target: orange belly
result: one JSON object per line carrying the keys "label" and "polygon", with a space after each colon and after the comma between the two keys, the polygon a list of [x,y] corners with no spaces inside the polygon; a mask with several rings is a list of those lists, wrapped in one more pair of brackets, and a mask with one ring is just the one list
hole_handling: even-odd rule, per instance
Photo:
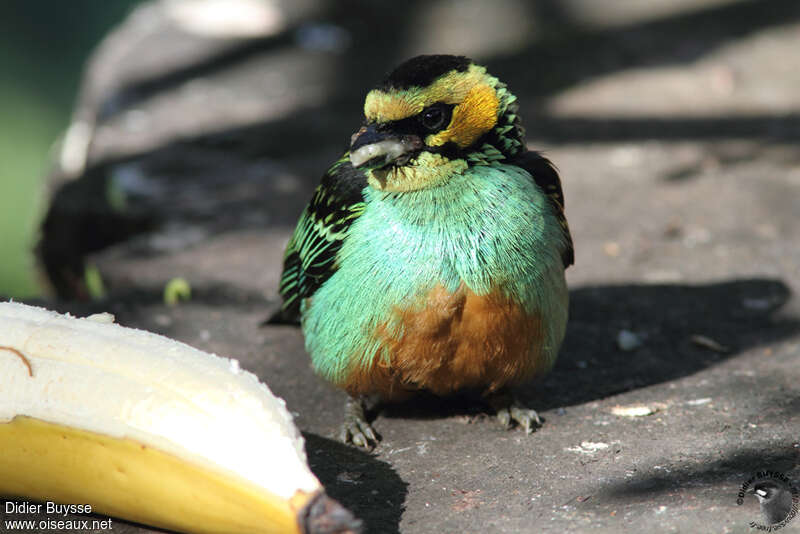
{"label": "orange belly", "polygon": [[[423,306],[395,310],[400,325],[399,334],[393,334],[385,324],[376,329],[375,335],[382,347],[369,366],[353,365],[342,385],[351,395],[380,394],[384,400],[401,400],[414,391],[424,389],[438,395],[445,395],[461,389],[483,389],[487,394],[503,386],[522,382],[548,370],[547,358],[542,355],[543,336],[541,316],[528,314],[519,305],[497,292],[482,296],[478,296],[462,286],[452,294],[441,287],[435,288],[427,297]],[[357,357],[354,361],[366,361]]]}

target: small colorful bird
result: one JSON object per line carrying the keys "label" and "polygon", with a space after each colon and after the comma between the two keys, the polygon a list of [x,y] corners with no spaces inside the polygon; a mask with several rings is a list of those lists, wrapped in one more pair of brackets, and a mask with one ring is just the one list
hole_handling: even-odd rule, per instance
{"label": "small colorful bird", "polygon": [[421,389],[442,396],[461,390],[480,390],[506,427],[518,422],[528,432],[541,421],[535,411],[520,406],[507,388],[541,375],[553,366],[565,332],[569,300],[563,271],[573,262],[573,247],[566,219],[560,178],[552,164],[539,153],[527,150],[514,96],[500,80],[464,56],[424,55],[405,61],[365,96],[365,124],[352,136],[349,150],[323,175],[286,248],[280,292],[284,300],[279,316],[285,321],[299,316],[315,372],[349,393],[341,435],[343,441],[369,448],[378,438],[365,418],[365,399],[402,400]]}

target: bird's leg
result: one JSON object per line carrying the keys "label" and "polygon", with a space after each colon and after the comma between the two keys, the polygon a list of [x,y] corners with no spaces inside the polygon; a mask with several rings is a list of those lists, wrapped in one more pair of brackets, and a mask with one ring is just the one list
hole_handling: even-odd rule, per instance
{"label": "bird's leg", "polygon": [[538,414],[535,410],[523,406],[508,389],[503,389],[489,395],[486,399],[490,406],[496,410],[497,417],[501,424],[506,428],[511,428],[515,423],[521,426],[524,430],[526,434],[532,433],[537,427],[542,425],[542,421]]}
{"label": "bird's leg", "polygon": [[366,419],[365,413],[366,407],[366,397],[360,396],[356,398],[349,396],[345,404],[345,414],[344,421],[340,430],[340,440],[345,443],[351,443],[359,447],[370,449],[377,443],[378,438],[375,432]]}

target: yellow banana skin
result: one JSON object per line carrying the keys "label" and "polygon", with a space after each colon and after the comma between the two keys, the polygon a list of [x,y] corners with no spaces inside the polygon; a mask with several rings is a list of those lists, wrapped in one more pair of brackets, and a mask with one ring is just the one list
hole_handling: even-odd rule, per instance
{"label": "yellow banana skin", "polygon": [[180,532],[232,534],[245,533],[314,534],[317,524],[336,525],[330,532],[357,532],[360,524],[337,503],[328,498],[307,465],[301,436],[283,403],[251,374],[239,369],[238,363],[193,349],[165,337],[116,325],[108,313],[82,320],[21,304],[0,302],[0,496],[92,506],[92,511]]}
{"label": "yellow banana skin", "polygon": [[26,417],[16,417],[10,423],[0,424],[0,474],[0,494],[72,504],[92,503],[92,511],[181,532],[192,532],[212,534],[279,533],[299,533],[298,514],[313,495],[299,491],[294,499],[282,499],[250,483],[217,473],[129,439],[119,439]]}

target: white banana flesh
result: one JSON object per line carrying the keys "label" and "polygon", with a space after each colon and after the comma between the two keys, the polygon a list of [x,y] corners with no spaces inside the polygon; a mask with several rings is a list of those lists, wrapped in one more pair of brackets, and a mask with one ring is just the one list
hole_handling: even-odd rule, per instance
{"label": "white banana flesh", "polygon": [[234,534],[238,532],[312,532],[313,514],[332,513],[343,525],[338,533],[358,528],[349,513],[322,494],[323,488],[307,466],[303,440],[283,402],[252,374],[240,369],[237,361],[211,355],[159,335],[116,325],[108,313],[81,319],[18,303],[0,303],[0,451],[0,495],[77,504],[91,504],[93,511],[180,531]]}

